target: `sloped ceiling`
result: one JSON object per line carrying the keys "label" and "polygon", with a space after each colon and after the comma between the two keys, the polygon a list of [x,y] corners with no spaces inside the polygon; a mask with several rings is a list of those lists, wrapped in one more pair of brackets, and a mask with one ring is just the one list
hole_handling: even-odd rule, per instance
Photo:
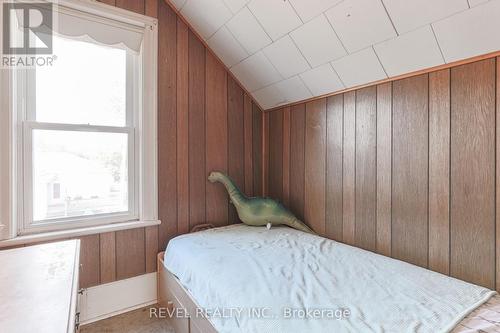
{"label": "sloped ceiling", "polygon": [[267,109],[395,76],[500,50],[500,0],[168,0],[176,8],[260,104]]}

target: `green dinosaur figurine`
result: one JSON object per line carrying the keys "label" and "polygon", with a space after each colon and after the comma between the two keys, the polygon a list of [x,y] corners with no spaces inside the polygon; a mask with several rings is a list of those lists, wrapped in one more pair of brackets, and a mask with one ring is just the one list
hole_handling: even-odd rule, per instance
{"label": "green dinosaur figurine", "polygon": [[269,229],[271,225],[285,225],[308,233],[315,234],[315,232],[297,218],[279,202],[269,198],[253,197],[249,198],[243,194],[228,176],[220,172],[210,172],[208,180],[213,183],[218,182],[222,183],[225,187],[228,193],[232,203],[235,207],[239,217],[242,222],[248,225],[255,226],[267,226]]}

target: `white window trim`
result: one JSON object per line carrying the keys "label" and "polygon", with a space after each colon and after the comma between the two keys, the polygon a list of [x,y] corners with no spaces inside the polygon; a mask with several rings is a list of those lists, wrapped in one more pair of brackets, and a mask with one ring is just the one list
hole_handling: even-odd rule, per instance
{"label": "white window trim", "polygon": [[[24,227],[23,209],[26,198],[23,194],[23,184],[25,177],[23,173],[24,166],[18,155],[23,147],[22,134],[23,126],[57,126],[57,124],[32,124],[28,122],[23,125],[18,119],[24,119],[24,115],[20,114],[13,97],[15,84],[13,70],[0,70],[0,103],[3,110],[0,117],[0,239],[11,239],[6,241],[0,241],[0,248],[21,241],[25,243],[42,239],[58,237],[71,237],[87,234],[141,227],[159,224],[158,218],[157,177],[157,69],[158,25],[157,19],[138,14],[115,7],[88,0],[60,0],[50,2],[142,27],[145,29],[142,50],[141,77],[133,79],[142,87],[143,96],[137,96],[138,105],[133,109],[137,111],[133,116],[135,120],[134,127],[135,146],[133,150],[135,157],[135,179],[134,186],[138,187],[133,193],[138,193],[138,198],[134,199],[137,214],[130,221],[118,222],[111,217],[106,222],[100,221],[98,226],[93,223],[79,223],[72,229],[58,230],[41,228],[30,232],[38,234],[22,235],[22,231],[27,231]],[[100,126],[95,126],[95,131],[99,130]],[[78,217],[79,221],[86,219]]]}

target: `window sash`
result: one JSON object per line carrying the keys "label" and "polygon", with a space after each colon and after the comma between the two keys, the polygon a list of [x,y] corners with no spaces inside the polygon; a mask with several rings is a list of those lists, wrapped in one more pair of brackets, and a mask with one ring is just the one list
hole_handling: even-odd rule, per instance
{"label": "window sash", "polygon": [[[139,102],[141,97],[137,89],[142,88],[141,75],[142,68],[141,64],[142,60],[142,55],[134,55],[127,52],[126,59],[126,102],[126,122],[126,126],[131,127],[135,126],[137,122],[139,106]],[[18,82],[17,87],[19,97],[24,96],[23,100],[18,107],[21,111],[21,121],[29,121],[36,122],[36,68],[17,70],[16,77]]]}
{"label": "window sash", "polygon": [[[35,232],[50,231],[82,227],[82,225],[89,226],[137,220],[139,218],[137,194],[138,180],[135,159],[136,154],[135,143],[135,129],[131,127],[121,127],[65,124],[51,123],[44,123],[29,121],[25,121],[23,125],[23,152],[24,164],[23,162],[24,193],[30,195],[24,195],[24,204],[22,224],[19,229],[20,234]],[[79,131],[77,132],[104,133],[124,133],[128,135],[128,204],[129,210],[126,212],[122,212],[81,216],[48,219],[40,221],[34,221],[33,216],[33,135],[33,130]]]}

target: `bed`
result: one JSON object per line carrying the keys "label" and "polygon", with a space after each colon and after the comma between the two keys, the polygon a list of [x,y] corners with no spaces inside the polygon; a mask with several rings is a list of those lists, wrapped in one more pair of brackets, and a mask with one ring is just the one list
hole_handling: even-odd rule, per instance
{"label": "bed", "polygon": [[415,266],[327,239],[285,227],[268,229],[241,225],[233,225],[179,236],[171,240],[165,252],[158,256],[158,286],[160,303],[165,306],[177,333],[192,332],[412,332],[500,332],[500,302],[496,292]]}

